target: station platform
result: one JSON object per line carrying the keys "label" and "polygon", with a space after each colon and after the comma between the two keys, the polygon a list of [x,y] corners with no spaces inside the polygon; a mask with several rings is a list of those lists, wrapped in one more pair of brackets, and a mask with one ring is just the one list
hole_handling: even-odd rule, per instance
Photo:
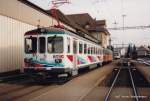
{"label": "station platform", "polygon": [[140,63],[139,63],[135,61],[134,62],[136,65],[136,69],[137,67],[146,78],[150,83],[150,66]]}
{"label": "station platform", "polygon": [[85,74],[75,78],[68,82],[63,85],[62,85],[57,88],[42,94],[41,95],[31,99],[30,101],[51,101],[49,100],[54,101],[82,101],[85,96],[101,82],[105,79],[108,74],[110,74],[115,66],[114,67],[114,62],[112,62],[112,63],[99,68],[89,72]]}

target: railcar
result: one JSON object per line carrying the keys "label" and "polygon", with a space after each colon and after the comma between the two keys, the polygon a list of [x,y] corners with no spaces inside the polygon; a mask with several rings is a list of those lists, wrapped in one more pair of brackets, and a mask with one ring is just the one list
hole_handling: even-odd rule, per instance
{"label": "railcar", "polygon": [[120,59],[121,57],[121,55],[119,51],[116,51],[112,54],[114,55],[114,59]]}
{"label": "railcar", "polygon": [[45,76],[54,75],[52,74],[59,76],[64,75],[69,76],[73,76],[78,74],[78,70],[84,68],[88,68],[90,69],[102,65],[103,61],[103,48],[98,44],[86,38],[80,36],[76,33],[72,32],[71,31],[59,28],[55,28],[51,27],[53,28],[40,28],[26,32],[24,36],[25,42],[24,41],[25,46],[24,65],[24,71],[25,73],[47,75]]}
{"label": "railcar", "polygon": [[112,62],[113,58],[113,52],[109,49],[103,49],[103,64],[108,64],[106,63]]}

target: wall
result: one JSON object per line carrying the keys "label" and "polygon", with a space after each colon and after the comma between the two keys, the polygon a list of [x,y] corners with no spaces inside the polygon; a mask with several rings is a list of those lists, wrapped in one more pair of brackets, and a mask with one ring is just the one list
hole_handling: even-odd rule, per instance
{"label": "wall", "polygon": [[[22,67],[24,51],[24,33],[29,30],[36,28],[36,27],[39,23],[38,20],[40,20],[40,25],[46,27],[51,26],[54,24],[56,24],[56,20],[49,16],[41,12],[26,5],[17,0],[0,0],[0,73],[14,70],[19,69]],[[73,30],[72,28],[64,24],[63,25]]]}
{"label": "wall", "polygon": [[0,15],[0,72],[4,72],[11,71],[16,69],[20,69],[18,68],[22,67],[23,59],[24,46],[23,48],[24,41],[24,33],[29,30],[36,28],[37,27],[18,21],[13,19],[5,16]]}
{"label": "wall", "polygon": [[92,32],[92,37],[93,35],[96,39],[97,37],[99,41],[100,39],[101,45],[102,47],[106,48],[108,46],[109,40],[109,36],[107,35],[103,32]]}

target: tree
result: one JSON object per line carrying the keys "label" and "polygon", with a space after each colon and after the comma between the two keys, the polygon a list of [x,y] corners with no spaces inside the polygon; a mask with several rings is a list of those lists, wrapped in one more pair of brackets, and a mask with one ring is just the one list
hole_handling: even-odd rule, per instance
{"label": "tree", "polygon": [[131,57],[132,53],[132,48],[130,43],[128,46],[126,57],[129,58]]}

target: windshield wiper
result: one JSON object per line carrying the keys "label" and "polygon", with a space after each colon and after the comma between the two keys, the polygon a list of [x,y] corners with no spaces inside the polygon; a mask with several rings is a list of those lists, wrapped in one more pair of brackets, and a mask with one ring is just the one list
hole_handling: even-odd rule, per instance
{"label": "windshield wiper", "polygon": [[51,39],[51,40],[47,41],[50,43],[55,39],[57,35],[54,35]]}

